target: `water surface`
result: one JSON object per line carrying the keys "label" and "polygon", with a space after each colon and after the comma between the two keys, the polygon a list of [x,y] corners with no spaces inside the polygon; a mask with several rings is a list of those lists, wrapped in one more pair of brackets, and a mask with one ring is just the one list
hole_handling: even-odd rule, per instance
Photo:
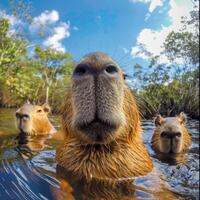
{"label": "water surface", "polygon": [[[15,129],[14,114],[15,110],[11,109],[0,109],[0,199],[5,200],[54,200],[61,189],[59,176],[56,172],[55,149],[58,144],[52,140],[47,140],[43,137],[36,137],[31,139],[29,146],[19,145],[19,139],[17,136],[17,130]],[[154,125],[151,120],[144,120],[142,122],[144,142],[153,160],[157,174],[162,183],[158,183],[146,177],[135,179],[133,184],[136,186],[136,190],[134,194],[137,198],[135,199],[172,199],[166,191],[168,191],[173,194],[173,199],[199,199],[199,121],[193,120],[189,120],[187,126],[192,136],[192,145],[188,153],[175,162],[169,163],[158,159],[151,147],[150,143],[153,132]],[[156,190],[158,186],[162,189],[157,197],[153,196],[150,191]],[[56,127],[59,128],[59,120],[57,116],[52,116],[51,118]],[[69,196],[65,199],[68,200],[74,199]],[[21,139],[23,143],[23,138]]]}

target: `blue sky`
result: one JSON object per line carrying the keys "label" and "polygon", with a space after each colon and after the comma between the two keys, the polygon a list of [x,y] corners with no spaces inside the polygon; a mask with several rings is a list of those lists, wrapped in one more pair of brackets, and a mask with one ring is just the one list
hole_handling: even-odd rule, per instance
{"label": "blue sky", "polygon": [[[150,58],[146,55],[140,52],[140,43],[154,56],[158,54],[162,51],[162,43],[168,33],[172,30],[177,30],[181,28],[180,19],[182,15],[187,16],[192,8],[192,4],[190,0],[100,0],[58,0],[54,1],[50,0],[33,0],[31,1],[33,8],[32,13],[34,24],[28,28],[32,35],[41,29],[37,28],[43,23],[50,28],[51,32],[48,37],[34,42],[44,46],[54,48],[63,51],[69,51],[78,61],[83,55],[93,51],[102,51],[110,55],[121,64],[124,69],[130,74],[132,73],[132,66],[136,63],[142,64],[144,67],[148,65]],[[9,12],[8,0],[0,0],[0,16],[5,16],[13,21],[13,24],[18,22]],[[169,62],[166,57],[162,57],[161,62],[165,63]]]}

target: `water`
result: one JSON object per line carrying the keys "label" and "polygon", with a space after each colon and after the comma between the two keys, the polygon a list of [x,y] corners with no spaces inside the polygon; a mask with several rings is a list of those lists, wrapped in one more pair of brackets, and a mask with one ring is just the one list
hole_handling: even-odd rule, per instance
{"label": "water", "polygon": [[[83,198],[80,193],[85,189],[83,187],[88,184],[83,181],[78,185],[74,183],[75,176],[71,174],[65,175],[73,188],[66,184],[61,178],[63,178],[62,169],[60,171],[55,160],[55,149],[58,144],[53,140],[48,140],[44,137],[33,137],[27,145],[23,145],[25,139],[17,137],[17,130],[15,129],[14,116],[14,110],[10,109],[0,109],[0,199],[3,200],[55,200],[63,199],[67,200],[78,199],[93,199],[88,192],[87,194],[88,198]],[[188,125],[189,130],[192,134],[192,145],[188,153],[171,163],[161,162],[156,156],[150,145],[151,138],[153,131],[154,125],[151,120],[141,121],[144,132],[143,136],[145,144],[153,160],[155,168],[152,174],[156,174],[151,179],[151,175],[143,178],[138,178],[133,182],[126,184],[126,187],[119,185],[115,188],[111,185],[102,186],[102,184],[96,183],[92,183],[94,187],[99,189],[94,192],[101,192],[102,187],[106,194],[112,195],[107,199],[125,199],[122,194],[120,197],[119,191],[122,193],[128,193],[136,198],[125,198],[128,199],[199,199],[199,121],[193,120],[189,120]],[[59,122],[58,117],[53,116],[54,124],[59,128]],[[134,193],[130,188],[134,185]],[[70,194],[74,189],[73,196]],[[102,197],[101,199],[106,199],[106,197]]]}

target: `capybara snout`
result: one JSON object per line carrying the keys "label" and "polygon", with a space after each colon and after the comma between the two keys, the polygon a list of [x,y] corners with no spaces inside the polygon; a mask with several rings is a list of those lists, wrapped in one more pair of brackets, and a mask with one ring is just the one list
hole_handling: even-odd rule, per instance
{"label": "capybara snout", "polygon": [[94,142],[108,142],[111,137],[116,137],[112,134],[122,125],[125,124],[125,117],[123,111],[123,96],[124,86],[123,74],[121,70],[108,56],[100,53],[89,55],[78,64],[75,69],[73,73],[72,81],[73,93],[73,111],[74,109],[73,124],[74,128],[78,130],[89,141]]}

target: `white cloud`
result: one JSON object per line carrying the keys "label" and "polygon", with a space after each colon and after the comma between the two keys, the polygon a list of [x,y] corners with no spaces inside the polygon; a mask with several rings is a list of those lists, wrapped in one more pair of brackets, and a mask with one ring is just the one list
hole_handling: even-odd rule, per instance
{"label": "white cloud", "polygon": [[53,23],[59,20],[59,14],[58,12],[54,10],[50,11],[46,10],[37,17],[33,18],[33,20],[36,24],[40,24]]}
{"label": "white cloud", "polygon": [[[48,35],[49,36],[46,36],[42,43],[45,47],[54,49],[58,51],[65,52],[65,48],[62,43],[62,41],[70,36],[70,22],[68,21],[67,23],[59,21],[59,12],[55,10],[49,11],[47,10],[43,12],[40,15],[33,18],[33,23],[29,26],[29,30],[34,34],[41,30],[41,28],[44,28],[44,33],[46,34],[47,31]],[[78,30],[78,28],[77,27],[73,27],[74,30]]]}
{"label": "white cloud", "polygon": [[158,6],[162,6],[163,5],[163,1],[161,0],[153,0],[150,2],[149,11],[151,14]]}
{"label": "white cloud", "polygon": [[50,11],[47,10],[43,12],[38,16],[33,18],[33,21],[29,28],[30,28],[30,31],[34,31],[38,30],[41,26],[45,26],[49,24],[52,24],[58,21],[59,19],[59,15],[58,11],[54,10]]}
{"label": "white cloud", "polygon": [[152,13],[158,6],[162,6],[164,1],[165,0],[130,0],[131,2],[136,3],[146,3],[147,4],[148,2],[149,6],[149,12]]}
{"label": "white cloud", "polygon": [[49,48],[50,48],[63,52],[65,52],[65,49],[61,42],[62,42],[62,40],[69,37],[70,35],[70,24],[69,22],[67,23],[62,23],[58,26],[54,27],[52,35],[47,38],[43,43],[43,45]]}
{"label": "white cloud", "polygon": [[[185,5],[177,5],[176,1],[174,0],[170,0],[169,4],[170,8],[168,12],[168,15],[171,21],[171,23],[169,26],[165,26],[161,25],[161,29],[159,30],[148,29],[146,28],[142,30],[139,34],[137,38],[136,44],[131,50],[131,55],[134,57],[140,57],[144,59],[148,59],[152,56],[156,56],[161,54],[162,53],[164,49],[163,44],[168,34],[172,31],[178,31],[183,28],[183,24],[181,22],[181,17],[184,16],[190,17],[189,12],[191,11],[191,7],[189,7]],[[169,61],[166,56],[162,55],[160,61],[162,63],[169,63]],[[191,27],[191,28],[187,30],[193,32],[195,28]],[[180,59],[175,62],[180,63],[183,61]]]}

